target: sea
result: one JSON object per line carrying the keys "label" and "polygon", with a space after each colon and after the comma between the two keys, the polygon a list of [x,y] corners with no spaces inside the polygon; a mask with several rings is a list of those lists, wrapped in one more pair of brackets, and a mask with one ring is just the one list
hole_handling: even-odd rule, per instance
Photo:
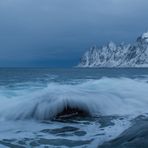
{"label": "sea", "polygon": [[144,68],[114,68],[102,68],[98,69],[76,68],[62,69],[40,68],[1,68],[0,71],[0,148],[6,147],[15,148],[72,148],[70,147],[79,148],[147,148],[148,146],[148,76],[148,69]]}

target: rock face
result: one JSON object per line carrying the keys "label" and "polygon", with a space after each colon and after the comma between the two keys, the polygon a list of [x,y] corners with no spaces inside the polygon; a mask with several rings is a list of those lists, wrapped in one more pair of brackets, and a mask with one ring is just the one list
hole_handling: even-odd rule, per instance
{"label": "rock face", "polygon": [[108,142],[106,142],[102,145],[97,148],[148,148],[148,119],[146,118],[147,119],[137,121],[134,125],[121,134],[120,136],[115,139]]}
{"label": "rock face", "polygon": [[107,45],[100,48],[94,47],[91,48],[87,51],[85,53],[82,57],[79,64],[78,63],[78,67],[148,67],[148,31],[147,33],[143,33],[140,37],[138,37],[135,43],[126,45],[124,44],[116,45],[115,43],[111,42]]}

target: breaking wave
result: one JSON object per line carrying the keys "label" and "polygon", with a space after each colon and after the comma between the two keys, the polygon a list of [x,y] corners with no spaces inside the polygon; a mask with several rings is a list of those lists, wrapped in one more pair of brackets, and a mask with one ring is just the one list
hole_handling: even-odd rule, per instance
{"label": "breaking wave", "polygon": [[[114,115],[139,115],[144,113],[148,113],[148,83],[145,81],[131,79],[125,78],[104,78],[97,80],[89,80],[85,82],[78,84],[73,85],[71,84],[67,84],[51,83],[45,88],[28,93],[25,89],[22,96],[16,96],[12,98],[1,98],[0,103],[0,120],[6,120],[10,119],[14,120],[18,119],[19,120],[30,119],[45,120],[52,119],[63,112],[67,108],[73,109],[77,109],[81,112],[86,113],[91,116]],[[26,95],[25,92],[26,91]]]}

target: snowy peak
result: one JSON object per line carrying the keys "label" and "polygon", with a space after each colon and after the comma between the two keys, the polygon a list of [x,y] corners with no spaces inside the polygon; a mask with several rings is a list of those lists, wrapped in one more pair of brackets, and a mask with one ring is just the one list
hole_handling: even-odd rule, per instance
{"label": "snowy peak", "polygon": [[143,39],[147,41],[148,41],[148,32],[144,33],[143,32],[142,39]]}
{"label": "snowy peak", "polygon": [[94,46],[87,51],[85,53],[82,57],[79,64],[78,63],[78,67],[148,67],[148,32],[145,33],[144,32],[141,36],[137,38],[137,40],[134,44],[130,45],[131,44],[127,45],[123,43],[119,44],[121,45],[117,45],[113,42],[110,42],[110,43],[102,47],[96,48],[98,47]]}
{"label": "snowy peak", "polygon": [[108,45],[108,48],[112,50],[113,51],[117,50],[116,49],[116,44],[115,43],[111,41]]}
{"label": "snowy peak", "polygon": [[141,37],[144,42],[147,43],[148,43],[148,32],[144,33],[143,33],[142,37]]}
{"label": "snowy peak", "polygon": [[144,43],[146,43],[147,45],[148,41],[148,32],[143,33],[140,37],[137,38],[137,42]]}

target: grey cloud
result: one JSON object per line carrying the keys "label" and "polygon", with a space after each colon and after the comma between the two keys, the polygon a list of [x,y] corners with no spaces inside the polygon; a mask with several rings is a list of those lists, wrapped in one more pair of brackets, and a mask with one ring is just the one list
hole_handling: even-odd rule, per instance
{"label": "grey cloud", "polygon": [[57,65],[57,63],[60,59],[59,65],[63,66],[67,65],[65,61],[69,61],[68,65],[75,63],[79,58],[83,52],[93,44],[97,44],[101,45],[111,40],[117,42],[125,41],[128,42],[132,42],[135,38],[137,36],[148,29],[147,8],[148,4],[148,0],[74,0],[76,1],[68,0],[1,0],[0,3],[0,61],[6,62],[5,66],[13,63],[17,65],[18,61],[23,61],[23,65],[28,66],[28,61],[30,61],[29,64],[35,65]]}

